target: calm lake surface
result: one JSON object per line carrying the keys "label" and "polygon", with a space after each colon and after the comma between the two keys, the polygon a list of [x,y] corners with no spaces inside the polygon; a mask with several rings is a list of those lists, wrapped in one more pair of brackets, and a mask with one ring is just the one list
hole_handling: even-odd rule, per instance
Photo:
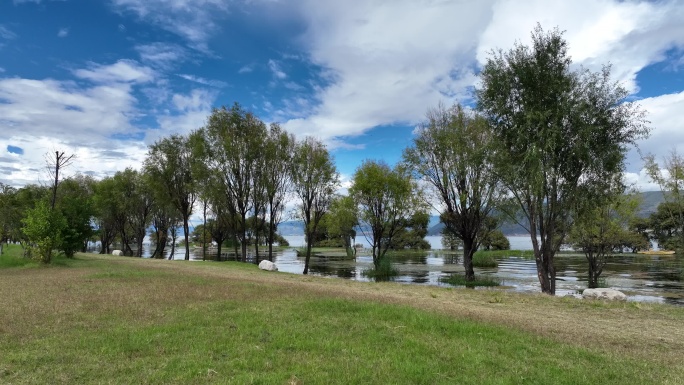
{"label": "calm lake surface", "polygon": [[[612,258],[604,268],[600,283],[602,287],[610,287],[621,291],[628,295],[628,300],[676,304],[684,306],[684,256],[653,256],[626,254]],[[410,252],[404,257],[394,257],[392,261],[399,274],[393,281],[411,284],[451,286],[439,280],[453,273],[463,273],[462,258],[441,249],[441,236],[426,237],[434,249],[423,253]],[[498,288],[487,288],[482,290],[507,290],[521,292],[540,292],[535,262],[512,254],[505,257],[497,258],[499,265],[494,268],[475,268],[476,275],[488,276],[501,282],[502,286]],[[363,281],[370,281],[362,273],[372,267],[372,257],[360,255],[354,261],[341,257],[329,257],[311,256],[310,274],[327,277],[333,277]],[[587,262],[583,255],[557,255],[555,259],[557,274],[557,296],[576,295],[587,287]],[[304,267],[304,258],[298,258],[294,249],[289,249],[276,254],[274,261],[280,271],[301,274]],[[510,236],[509,240],[513,250],[532,250],[531,239],[525,236]],[[301,247],[305,244],[303,236],[285,236],[291,247]],[[184,248],[177,248],[174,259],[182,259],[184,255]],[[364,239],[357,238],[357,242],[368,246]]]}

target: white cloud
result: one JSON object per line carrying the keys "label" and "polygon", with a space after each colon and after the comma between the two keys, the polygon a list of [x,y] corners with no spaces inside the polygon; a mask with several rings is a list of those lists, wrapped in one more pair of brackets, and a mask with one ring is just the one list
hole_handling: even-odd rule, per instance
{"label": "white cloud", "polygon": [[[637,102],[648,112],[648,118],[651,122],[650,125],[653,129],[649,138],[639,142],[639,147],[643,154],[667,154],[672,150],[676,150],[680,153],[684,153],[684,115],[680,112],[684,111],[684,91],[681,92],[643,99]],[[629,159],[632,167],[641,167],[643,163],[633,151]]]}
{"label": "white cloud", "polygon": [[[135,95],[137,88],[149,83],[155,75],[131,61],[120,61],[112,65],[90,64],[88,69],[77,70],[73,73],[94,83],[85,85],[80,82],[45,79],[0,78],[0,168],[3,172],[0,182],[21,185],[44,180],[44,154],[57,150],[76,155],[74,165],[65,171],[69,174],[78,172],[87,173],[99,177],[130,167],[139,168],[146,153],[146,139],[155,134],[161,136],[176,132],[184,133],[201,126],[210,111],[215,95],[208,91],[197,90],[188,95],[176,94],[171,98],[170,110],[159,112],[145,110],[144,114]],[[160,130],[144,130],[136,119],[145,116],[156,118],[157,114],[161,116],[158,120]],[[7,144],[25,149],[22,156],[4,154]]]}
{"label": "white cloud", "polygon": [[114,82],[135,83],[144,83],[153,80],[155,76],[154,71],[148,67],[140,66],[136,61],[123,59],[111,65],[103,65],[90,63],[89,69],[79,69],[74,71],[74,75],[80,78],[86,79],[98,83],[110,83]]}
{"label": "white cloud", "polygon": [[673,47],[684,47],[684,9],[678,1],[649,2],[604,0],[555,1],[535,0],[522,2],[511,0],[501,0],[494,5],[492,20],[481,37],[477,52],[477,59],[480,64],[484,63],[490,51],[499,48],[506,50],[513,47],[514,42],[518,41],[526,45],[530,45],[530,33],[538,21],[545,30],[550,30],[556,27],[566,31],[564,36],[569,44],[569,53],[576,64],[581,64],[595,71],[605,64],[612,63],[612,74],[615,79],[623,82],[630,91],[637,91],[636,74],[647,65],[662,60],[666,51]]}
{"label": "white cloud", "polygon": [[0,24],[0,38],[7,39],[7,40],[14,39],[18,36],[12,31],[6,27],[4,25]]}
{"label": "white cloud", "polygon": [[69,32],[69,28],[60,28],[57,34],[58,37],[63,38],[68,36]]}
{"label": "white cloud", "polygon": [[275,61],[271,59],[268,62],[268,66],[272,73],[274,77],[281,80],[287,78],[287,74],[281,70],[280,65]]}
{"label": "white cloud", "polygon": [[162,137],[174,134],[186,134],[204,126],[207,118],[211,112],[213,104],[216,98],[216,93],[212,91],[199,89],[191,90],[189,95],[177,94],[173,94],[172,101],[173,108],[169,110],[157,117],[159,128],[158,130],[147,130],[146,135],[145,142],[150,144]]}
{"label": "white cloud", "polygon": [[136,45],[135,49],[139,54],[142,62],[148,65],[165,69],[170,69],[175,67],[186,60],[190,56],[185,49],[177,44],[158,42],[155,43]]}
{"label": "white cloud", "polygon": [[229,1],[219,0],[111,0],[116,9],[134,13],[141,19],[152,23],[161,28],[176,34],[186,39],[197,49],[201,51],[208,51],[207,42],[208,38],[219,29],[219,25],[215,20],[216,15],[225,14],[228,10]]}
{"label": "white cloud", "polygon": [[238,72],[238,73],[242,74],[247,73],[251,73],[253,70],[254,69],[250,66],[246,66],[248,65],[241,67]]}
{"label": "white cloud", "polygon": [[202,78],[194,75],[184,74],[178,74],[177,76],[192,82],[213,87],[222,88],[228,86],[228,83],[220,80]]}
{"label": "white cloud", "polygon": [[474,83],[473,65],[477,40],[491,18],[491,1],[470,2],[424,1],[379,1],[323,2],[308,0],[301,3],[301,13],[308,26],[304,39],[310,61],[324,69],[324,85],[318,88],[314,100],[316,104],[306,117],[288,120],[286,128],[301,135],[308,134],[329,138],[346,135],[357,135],[374,126],[396,123],[413,123],[423,118],[426,109],[445,99],[449,101],[468,98],[467,87]]}

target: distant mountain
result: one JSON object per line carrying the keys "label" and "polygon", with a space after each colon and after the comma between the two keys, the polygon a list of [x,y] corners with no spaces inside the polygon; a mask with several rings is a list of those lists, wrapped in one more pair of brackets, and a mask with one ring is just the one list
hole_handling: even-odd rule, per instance
{"label": "distant mountain", "polygon": [[285,236],[304,236],[304,225],[303,221],[286,221],[279,224],[277,230],[278,234]]}
{"label": "distant mountain", "polygon": [[[649,191],[638,193],[641,197],[642,201],[637,215],[640,217],[647,217],[651,215],[651,213],[655,212],[659,204],[664,201],[664,195],[662,191]],[[527,234],[527,230],[522,226],[516,223],[504,222],[499,228],[506,236]],[[444,227],[443,223],[439,223],[439,217],[431,217],[431,223],[433,218],[437,218],[437,223],[429,228],[428,235],[432,236],[436,235],[440,235]]]}

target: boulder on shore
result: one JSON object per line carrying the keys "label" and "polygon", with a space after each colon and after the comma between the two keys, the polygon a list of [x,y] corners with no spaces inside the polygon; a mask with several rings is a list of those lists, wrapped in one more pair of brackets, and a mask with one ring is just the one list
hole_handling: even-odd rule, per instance
{"label": "boulder on shore", "polygon": [[111,254],[115,256],[124,256],[123,251],[119,250],[113,250]]}
{"label": "boulder on shore", "polygon": [[274,263],[267,260],[264,260],[259,263],[259,268],[263,270],[270,271],[279,271]]}
{"label": "boulder on shore", "polygon": [[625,301],[628,297],[623,293],[615,289],[603,288],[597,288],[595,289],[585,289],[582,294],[583,298],[600,299],[614,300]]}

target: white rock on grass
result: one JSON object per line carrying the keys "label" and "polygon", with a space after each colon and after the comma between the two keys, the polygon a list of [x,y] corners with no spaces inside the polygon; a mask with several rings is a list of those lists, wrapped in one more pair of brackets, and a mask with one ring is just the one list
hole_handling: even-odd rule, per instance
{"label": "white rock on grass", "polygon": [[119,250],[113,250],[112,253],[112,255],[117,256],[123,256],[123,251]]}
{"label": "white rock on grass", "polygon": [[623,293],[617,290],[606,288],[597,288],[595,289],[585,289],[582,294],[583,298],[601,299],[614,300],[618,300],[623,301],[627,299],[627,296]]}
{"label": "white rock on grass", "polygon": [[259,268],[263,270],[270,271],[279,271],[274,263],[267,260],[264,260],[259,263]]}

